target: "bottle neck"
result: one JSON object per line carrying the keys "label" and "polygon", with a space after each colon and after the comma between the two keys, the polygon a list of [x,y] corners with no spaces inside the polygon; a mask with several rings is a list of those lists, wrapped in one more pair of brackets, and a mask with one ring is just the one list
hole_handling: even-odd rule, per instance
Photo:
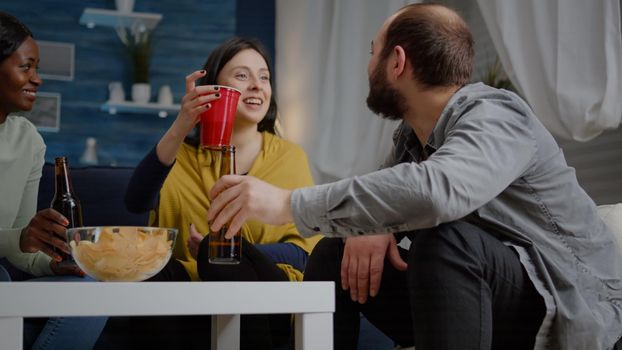
{"label": "bottle neck", "polygon": [[235,146],[223,146],[220,151],[220,171],[219,176],[230,175],[236,175],[235,150]]}
{"label": "bottle neck", "polygon": [[68,168],[66,162],[57,162],[55,165],[55,191],[57,195],[67,195],[73,192],[71,181],[69,177]]}

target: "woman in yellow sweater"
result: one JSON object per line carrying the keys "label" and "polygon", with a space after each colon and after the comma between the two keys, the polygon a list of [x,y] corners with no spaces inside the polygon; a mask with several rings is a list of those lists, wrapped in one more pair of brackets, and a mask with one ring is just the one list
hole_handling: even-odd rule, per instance
{"label": "woman in yellow sweater", "polygon": [[[312,178],[304,151],[298,146],[275,136],[275,127],[277,108],[272,92],[270,68],[265,50],[257,41],[238,38],[234,38],[217,47],[208,58],[203,70],[194,72],[186,77],[186,94],[183,98],[181,110],[176,119],[157,145],[139,164],[128,187],[125,203],[130,211],[138,212],[151,210],[151,225],[179,229],[172,259],[162,272],[152,279],[157,281],[186,280],[234,281],[300,281],[308,256],[320,237],[305,239],[299,234],[294,225],[272,226],[253,221],[246,222],[242,230],[242,259],[240,265],[215,265],[207,263],[207,254],[201,241],[210,230],[205,216],[210,204],[207,193],[218,178],[218,169],[210,153],[198,146],[197,124],[201,113],[211,107],[211,102],[220,97],[217,85],[231,86],[241,91],[231,141],[236,147],[236,163],[238,173],[251,175],[280,187],[291,189],[313,185]],[[270,348],[288,341],[290,320],[288,315],[242,317],[241,347],[251,349]],[[209,322],[202,330],[202,337],[209,332]],[[154,340],[160,347],[165,339]],[[188,326],[179,332],[188,333]],[[153,334],[158,332],[150,325]]]}

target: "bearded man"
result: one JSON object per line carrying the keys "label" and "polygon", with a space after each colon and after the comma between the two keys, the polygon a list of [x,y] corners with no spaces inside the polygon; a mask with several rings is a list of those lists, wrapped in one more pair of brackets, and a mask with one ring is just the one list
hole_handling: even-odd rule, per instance
{"label": "bearded man", "polygon": [[[612,349],[622,334],[622,263],[613,234],[597,214],[596,206],[579,185],[572,168],[568,167],[561,150],[525,102],[516,94],[481,84],[469,84],[473,58],[473,40],[468,27],[458,14],[441,5],[414,4],[402,8],[382,25],[372,43],[368,72],[370,79],[369,108],[382,117],[403,120],[394,135],[394,149],[381,170],[366,175],[292,191],[280,189],[248,176],[226,176],[211,189],[210,196],[214,199],[207,216],[214,232],[230,221],[229,236],[246,220],[253,219],[276,225],[294,221],[301,234],[309,236],[321,231],[327,238],[318,243],[307,264],[304,279],[336,281],[335,349],[356,349],[360,312],[402,347],[415,345],[416,349]],[[407,236],[412,244],[406,249],[397,247],[396,242]]]}

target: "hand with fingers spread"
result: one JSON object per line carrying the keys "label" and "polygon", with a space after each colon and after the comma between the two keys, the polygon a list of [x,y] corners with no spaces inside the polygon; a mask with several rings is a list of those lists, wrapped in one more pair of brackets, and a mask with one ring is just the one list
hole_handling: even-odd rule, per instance
{"label": "hand with fingers spread", "polygon": [[293,221],[290,205],[291,199],[291,191],[279,188],[251,176],[228,175],[222,177],[211,189],[208,195],[212,202],[211,206],[208,211],[208,220],[211,224],[212,231],[217,232],[223,225],[230,223],[225,237],[230,240],[247,220],[258,220],[264,223],[274,225],[282,225]]}
{"label": "hand with fingers spread", "polygon": [[196,125],[200,120],[200,114],[211,107],[211,102],[220,98],[219,87],[212,85],[204,85],[196,86],[196,81],[208,73],[204,70],[199,70],[192,73],[185,78],[185,94],[182,99],[181,104],[181,109],[173,123],[159,142],[156,149],[157,155],[162,164],[169,165],[173,163],[176,154],[184,139]]}
{"label": "hand with fingers spread", "polygon": [[406,270],[407,266],[399,254],[395,238],[392,234],[381,234],[356,237],[350,237],[346,239],[344,251],[341,266],[341,281],[343,290],[350,290],[351,300],[364,304],[369,296],[373,297],[377,295],[380,288],[384,264],[385,256],[396,269],[402,271]]}
{"label": "hand with fingers spread", "polygon": [[204,238],[204,236],[199,233],[196,229],[195,225],[191,223],[189,233],[190,233],[189,237],[187,240],[187,246],[190,253],[192,257],[196,260],[198,255],[199,247],[201,242]]}
{"label": "hand with fingers spread", "polygon": [[65,217],[54,209],[49,208],[40,211],[34,216],[26,227],[22,230],[20,238],[20,248],[22,252],[31,253],[41,251],[59,262],[62,258],[58,253],[54,252],[54,248],[69,254],[70,252],[69,247],[66,242],[65,235],[66,227],[69,223]]}

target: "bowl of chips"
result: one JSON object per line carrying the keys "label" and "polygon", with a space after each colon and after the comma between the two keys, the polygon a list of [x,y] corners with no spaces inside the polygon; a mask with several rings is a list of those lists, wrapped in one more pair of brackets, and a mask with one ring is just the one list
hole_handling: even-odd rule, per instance
{"label": "bowl of chips", "polygon": [[67,229],[67,239],[70,246],[72,255],[78,266],[91,277],[100,281],[115,281],[130,282],[146,280],[161,271],[171,257],[174,244],[178,229],[153,227],[117,226],[101,226],[97,227],[84,227]]}

